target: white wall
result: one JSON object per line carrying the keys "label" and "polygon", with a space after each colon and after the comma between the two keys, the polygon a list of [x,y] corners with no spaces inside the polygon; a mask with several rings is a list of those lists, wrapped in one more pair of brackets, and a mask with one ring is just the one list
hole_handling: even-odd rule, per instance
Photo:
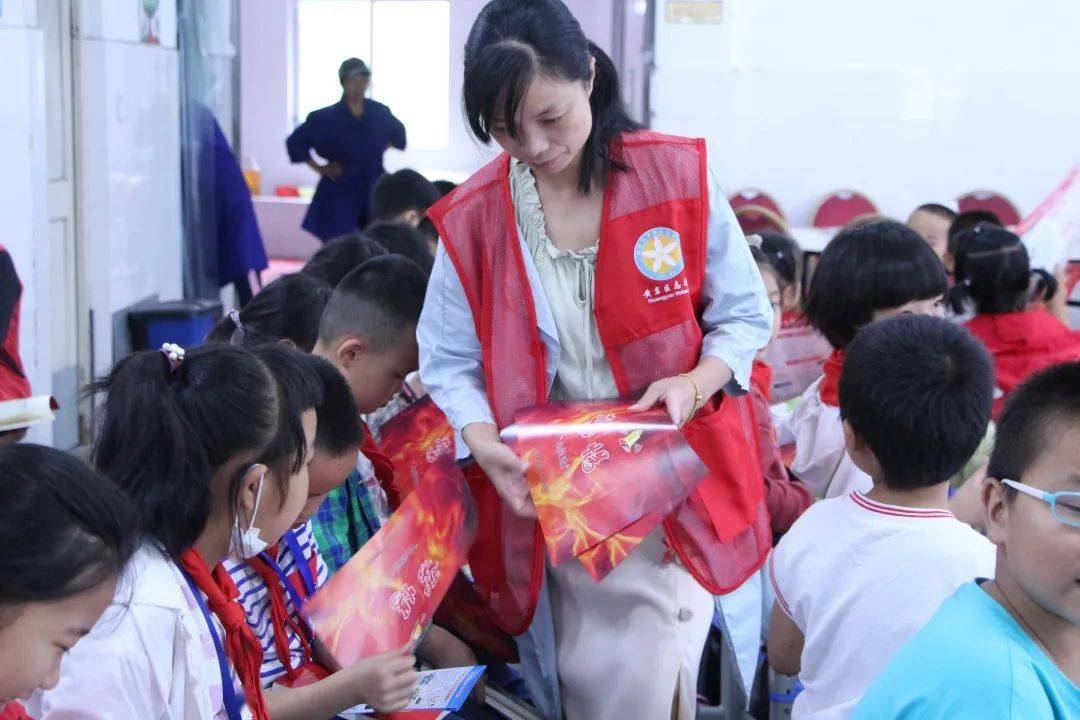
{"label": "white wall", "polygon": [[887,213],[902,218],[920,202],[950,200],[962,192],[986,187],[1006,193],[1026,214],[1049,193],[1080,158],[1080,60],[1075,33],[1080,26],[1080,3],[1063,0],[1030,0],[1021,4],[1002,0],[912,0],[902,3],[826,0],[810,3],[779,0],[728,0],[720,25],[680,25],[665,22],[665,0],[657,0],[657,70],[652,83],[653,127],[664,131],[708,138],[712,164],[729,190],[756,185],[775,195],[795,225],[807,224],[818,199],[830,190],[848,186],[864,191]]}
{"label": "white wall", "polygon": [[79,173],[81,178],[83,223],[91,306],[94,312],[94,366],[99,373],[110,367],[115,350],[126,348],[126,329],[117,313],[148,298],[177,299],[182,296],[182,235],[181,231],[179,90],[175,0],[164,0],[159,9],[161,45],[139,43],[139,4],[100,0],[82,0],[82,86],[77,102],[81,108]]}
{"label": "white wall", "polygon": [[[316,177],[305,165],[290,165],[283,142],[292,129],[292,70],[294,66],[295,0],[240,0],[241,104],[241,157],[254,157],[262,172],[262,192],[269,195],[277,185],[314,185]],[[451,173],[464,177],[474,172],[492,152],[478,145],[469,135],[460,111],[464,44],[474,19],[487,0],[450,0],[450,18],[451,30],[449,143],[446,149],[427,151],[388,151],[384,159],[388,170],[412,167],[436,177]],[[586,34],[604,48],[610,50],[612,29],[612,0],[570,0],[568,4],[581,23]],[[338,100],[331,96],[326,104]]]}
{"label": "white wall", "polygon": [[[138,4],[108,0],[82,0],[76,23],[81,32],[72,49],[81,72],[75,104],[78,187],[75,212],[80,216],[90,308],[94,316],[93,368],[98,374],[109,369],[114,357],[114,321],[121,310],[150,296],[173,300],[181,296],[180,167],[175,0],[164,0],[159,11],[160,46],[140,44]],[[0,178],[0,213],[4,226],[2,241],[10,250],[25,288],[20,329],[21,354],[35,394],[54,393],[50,347],[51,331],[65,304],[73,304],[76,289],[61,280],[60,269],[51,267],[47,206],[48,197],[45,77],[45,45],[36,0],[5,0],[0,7],[0,78],[6,101],[0,115],[0,155],[5,161]],[[33,428],[30,440],[49,443],[53,435],[49,425]],[[75,397],[57,397],[64,407],[73,407]]]}
{"label": "white wall", "polygon": [[[50,394],[52,390],[52,372],[48,350],[50,333],[49,248],[45,203],[46,197],[45,117],[43,42],[34,0],[7,0],[0,16],[0,85],[6,96],[5,108],[0,113],[0,157],[4,158],[3,170],[0,174],[0,217],[4,223],[0,240],[10,251],[24,288],[19,339],[24,366],[35,394]],[[52,438],[49,426],[36,426],[30,434],[31,441],[47,442]]]}

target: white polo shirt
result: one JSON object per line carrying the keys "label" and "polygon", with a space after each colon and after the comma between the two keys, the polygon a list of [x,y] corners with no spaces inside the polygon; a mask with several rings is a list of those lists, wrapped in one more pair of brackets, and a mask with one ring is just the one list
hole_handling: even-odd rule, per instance
{"label": "white polo shirt", "polygon": [[769,560],[769,573],[779,604],[805,635],[799,677],[806,688],[795,701],[792,717],[834,720],[848,717],[867,688],[897,650],[930,619],[941,603],[961,586],[977,577],[993,577],[997,552],[992,543],[945,510],[916,509],[878,503],[857,492],[819,502],[805,512],[776,547]]}

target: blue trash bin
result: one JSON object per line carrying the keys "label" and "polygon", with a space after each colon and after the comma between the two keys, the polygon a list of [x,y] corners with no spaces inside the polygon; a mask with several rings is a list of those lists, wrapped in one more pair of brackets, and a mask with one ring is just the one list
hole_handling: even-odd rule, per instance
{"label": "blue trash bin", "polygon": [[200,345],[222,315],[222,305],[218,300],[196,299],[153,303],[138,307],[128,313],[128,324],[133,350],[159,349],[164,343],[175,343],[186,348]]}

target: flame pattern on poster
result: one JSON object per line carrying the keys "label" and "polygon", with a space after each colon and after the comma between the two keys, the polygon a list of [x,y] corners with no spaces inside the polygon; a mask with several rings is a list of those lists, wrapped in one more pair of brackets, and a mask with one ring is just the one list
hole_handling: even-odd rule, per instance
{"label": "flame pattern on poster", "polygon": [[[424,476],[386,523],[356,555],[327,582],[306,607],[311,626],[333,656],[344,668],[353,665],[363,658],[405,646],[416,647],[456,574],[465,562],[477,530],[476,508],[463,480],[433,471]],[[453,465],[452,457],[444,460]]]}
{"label": "flame pattern on poster", "polygon": [[515,424],[502,431],[503,438],[530,466],[525,475],[543,532],[550,561],[554,566],[576,557],[596,580],[602,578],[621,562],[683,500],[708,472],[662,408],[631,414],[628,404],[615,402],[582,403],[556,403],[529,408],[516,415]]}

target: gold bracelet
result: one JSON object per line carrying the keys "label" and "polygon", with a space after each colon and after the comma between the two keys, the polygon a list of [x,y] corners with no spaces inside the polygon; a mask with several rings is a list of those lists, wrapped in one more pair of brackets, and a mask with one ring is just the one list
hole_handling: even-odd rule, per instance
{"label": "gold bracelet", "polygon": [[692,383],[694,389],[695,395],[693,408],[684,422],[688,422],[694,419],[697,413],[704,404],[704,400],[698,384],[689,374],[684,373],[679,375],[679,377],[687,379]]}

